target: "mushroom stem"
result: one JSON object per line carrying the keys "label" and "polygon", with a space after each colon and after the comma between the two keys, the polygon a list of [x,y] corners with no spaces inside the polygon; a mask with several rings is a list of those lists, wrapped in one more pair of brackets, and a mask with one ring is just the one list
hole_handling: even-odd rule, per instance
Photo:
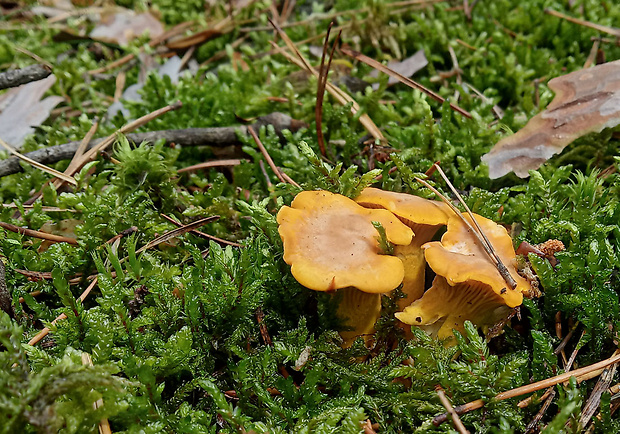
{"label": "mushroom stem", "polygon": [[437,231],[442,225],[432,225],[416,224],[410,221],[403,221],[413,230],[415,234],[410,244],[405,246],[394,246],[394,254],[403,262],[405,272],[402,285],[402,290],[404,297],[398,300],[397,305],[401,311],[415,301],[423,296],[425,288],[425,276],[426,262],[422,245],[431,240]]}
{"label": "mushroom stem", "polygon": [[349,348],[357,337],[362,336],[367,344],[375,330],[374,327],[376,322],[380,315],[381,307],[381,294],[377,293],[367,293],[359,290],[353,287],[349,287],[338,290],[332,297],[340,297],[337,312],[338,318],[342,321],[343,329],[339,332],[343,340],[343,348]]}
{"label": "mushroom stem", "polygon": [[[460,217],[469,229],[472,234],[479,240],[484,250],[493,262],[502,277],[511,289],[515,289],[517,285],[516,282],[508,270],[494,250],[492,246],[482,230],[480,228],[476,220],[465,203],[465,206],[471,218],[480,231],[479,232],[465,219],[460,211],[440,192],[426,181],[416,177],[415,179],[429,189],[444,201],[456,215]],[[451,183],[445,178],[449,186],[463,204],[464,202]],[[441,171],[438,165],[437,168]]]}

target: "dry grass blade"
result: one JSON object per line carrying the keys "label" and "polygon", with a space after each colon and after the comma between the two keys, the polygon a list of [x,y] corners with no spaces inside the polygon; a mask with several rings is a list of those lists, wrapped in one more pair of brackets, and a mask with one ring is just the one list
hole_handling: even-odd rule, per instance
{"label": "dry grass blade", "polygon": [[460,434],[469,434],[469,431],[465,427],[460,419],[458,414],[454,410],[452,405],[446,396],[444,391],[440,387],[436,391],[440,401],[452,418],[454,427]]}
{"label": "dry grass blade", "polygon": [[515,289],[517,285],[516,282],[509,272],[507,268],[503,263],[495,251],[492,245],[468,206],[443,171],[439,165],[436,162],[434,165],[437,171],[464,208],[472,220],[476,228],[475,234],[480,241],[487,253],[495,263],[497,269],[511,289]]}
{"label": "dry grass blade", "polygon": [[[285,57],[290,61],[314,75],[318,79],[319,75],[318,71],[313,67],[308,62],[299,51],[295,45],[281,28],[272,22],[271,24],[276,30],[278,34],[284,41],[288,49],[295,53],[295,57],[273,42],[271,44],[277,52]],[[326,83],[326,89],[340,104],[344,105],[352,103],[351,111],[355,116],[361,109],[358,103],[345,92],[327,80]],[[359,118],[360,122],[375,139],[385,143],[387,141],[377,126],[367,114],[362,114]]]}
{"label": "dry grass blade", "polygon": [[[44,338],[50,332],[50,328],[45,327],[35,336],[28,342],[28,345],[34,346]],[[82,293],[79,298],[82,303],[96,285],[98,281],[98,277],[95,277],[88,287]],[[55,325],[58,321],[68,318],[64,313],[57,317],[52,321],[51,325]]]}
{"label": "dry grass blade", "polygon": [[[596,373],[600,374],[602,370],[609,366],[620,362],[620,351],[616,351],[610,358],[576,370],[567,372],[538,382],[526,385],[500,393],[493,398],[500,401],[535,392],[564,382],[574,377],[579,381],[584,381],[591,378]],[[480,399],[463,405],[458,406],[454,409],[459,415],[484,407],[485,401]],[[448,412],[434,417],[433,424],[437,426],[446,421],[449,416]]]}
{"label": "dry grass blade", "polygon": [[[370,66],[395,78],[412,88],[417,89],[428,95],[435,100],[443,104],[446,100],[431,90],[391,69],[377,61],[359,52],[344,47],[340,50],[345,54]],[[471,119],[472,115],[467,111],[455,104],[449,102],[450,108],[466,117]]]}
{"label": "dry grass blade", "polygon": [[13,155],[18,158],[39,169],[75,186],[77,186],[77,183],[75,179],[45,165],[31,159],[25,156],[17,151],[3,140],[0,138],[0,145]]}
{"label": "dry grass blade", "polygon": [[322,109],[325,89],[329,71],[332,61],[335,48],[340,37],[341,33],[339,33],[333,45],[327,66],[325,68],[325,57],[327,52],[330,33],[334,23],[332,20],[329,25],[326,34],[321,59],[319,74],[319,78],[317,82],[317,95],[315,107],[315,119],[316,123],[317,139],[320,151],[323,156],[326,157],[326,150],[325,141],[322,129]]}
{"label": "dry grass blade", "polygon": [[17,233],[31,237],[48,240],[54,242],[65,242],[70,244],[77,245],[78,244],[77,240],[70,238],[62,236],[56,235],[21,227],[8,223],[0,222],[0,227],[12,232]]}
{"label": "dry grass blade", "polygon": [[249,125],[248,131],[257,145],[262,154],[270,167],[281,183],[286,183],[286,181],[283,177],[279,170],[276,166],[271,157],[257,135],[253,128]]}
{"label": "dry grass blade", "polygon": [[[223,244],[241,248],[244,247],[243,245],[230,241],[219,238],[194,229],[190,231],[194,235]],[[183,224],[164,214],[160,214],[164,219],[173,224],[179,227],[183,227]]]}
{"label": "dry grass blade", "polygon": [[[110,434],[112,433],[109,422],[107,418],[100,419],[100,421],[98,426],[100,434]],[[93,366],[92,359],[88,353],[83,352],[81,355],[82,364],[86,366]],[[93,404],[94,409],[97,409],[103,406],[103,401],[101,398],[96,401]]]}
{"label": "dry grass blade", "polygon": [[177,237],[193,230],[215,220],[219,219],[219,216],[212,216],[203,218],[191,223],[165,233],[151,241],[136,251],[136,254],[140,253],[146,250],[156,246],[173,238]]}
{"label": "dry grass blade", "polygon": [[240,165],[242,161],[246,161],[248,160],[236,159],[224,159],[222,160],[218,160],[201,163],[190,166],[185,167],[177,170],[177,173],[193,172],[194,171],[211,168],[218,167],[228,167]]}
{"label": "dry grass blade", "polygon": [[600,32],[609,34],[620,38],[620,29],[601,25],[584,20],[576,18],[571,17],[551,9],[546,9],[545,13],[570,22],[599,31]]}

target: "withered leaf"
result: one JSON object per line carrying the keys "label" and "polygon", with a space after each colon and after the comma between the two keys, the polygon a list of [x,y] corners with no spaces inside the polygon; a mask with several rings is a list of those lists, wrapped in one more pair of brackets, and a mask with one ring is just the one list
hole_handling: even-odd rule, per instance
{"label": "withered leaf", "polygon": [[0,138],[17,149],[21,147],[26,136],[34,132],[34,127],[40,126],[49,116],[52,109],[65,99],[62,97],[53,95],[41,100],[42,95],[49,90],[57,79],[53,74],[44,79],[26,84],[9,90],[0,97]]}
{"label": "withered leaf", "polygon": [[518,132],[499,141],[482,159],[488,165],[490,178],[494,179],[503,176],[512,171],[519,177],[524,178],[529,176],[528,171],[537,169],[553,155],[560,152],[573,141],[581,136],[620,124],[620,60],[567,74],[550,80],[548,86],[557,95],[544,111],[535,116]]}
{"label": "withered leaf", "polygon": [[123,46],[133,39],[141,35],[147,30],[152,39],[164,33],[164,27],[155,17],[148,12],[137,14],[130,10],[124,11],[103,17],[100,24],[95,27],[89,36],[93,39],[111,43],[116,43]]}

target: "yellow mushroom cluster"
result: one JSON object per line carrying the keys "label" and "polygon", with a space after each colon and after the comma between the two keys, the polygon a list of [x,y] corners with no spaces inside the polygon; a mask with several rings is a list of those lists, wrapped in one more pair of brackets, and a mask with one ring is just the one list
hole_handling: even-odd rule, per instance
{"label": "yellow mushroom cluster", "polygon": [[[311,290],[337,292],[342,295],[337,312],[346,327],[340,332],[346,345],[350,345],[357,336],[371,336],[381,309],[381,294],[386,294],[401,286],[404,297],[398,301],[399,312],[395,316],[404,324],[416,326],[441,339],[452,338],[452,329],[462,331],[467,320],[479,326],[490,326],[505,318],[511,309],[522,304],[523,295],[530,291],[530,284],[517,273],[516,256],[511,239],[505,228],[481,216],[473,215],[517,285],[510,288],[471,230],[471,217],[458,215],[442,202],[428,200],[412,195],[367,188],[355,200],[325,191],[305,191],[297,195],[290,206],[283,206],[277,216],[279,232],[284,244],[284,259],[296,280]],[[372,222],[380,223],[385,230],[385,237],[394,247],[392,256],[381,250],[378,232]],[[436,273],[431,288],[425,288],[425,272],[427,264]],[[430,241],[441,227],[447,227],[440,241]]]}

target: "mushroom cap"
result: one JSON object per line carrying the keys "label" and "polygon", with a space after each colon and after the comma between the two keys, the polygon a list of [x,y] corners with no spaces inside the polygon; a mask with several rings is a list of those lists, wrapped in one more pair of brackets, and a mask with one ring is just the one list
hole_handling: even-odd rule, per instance
{"label": "mushroom cap", "polygon": [[[427,262],[437,275],[443,276],[450,285],[469,281],[478,282],[490,286],[493,291],[502,298],[507,306],[516,307],[522,303],[523,293],[531,290],[530,284],[517,273],[516,256],[511,238],[504,227],[488,219],[474,214],[476,219],[500,258],[518,285],[511,290],[481,245],[479,241],[470,231],[460,217],[453,214],[448,221],[447,230],[439,242],[430,242],[423,245]],[[470,216],[463,213],[463,217],[473,224]]]}
{"label": "mushroom cap", "polygon": [[363,208],[347,197],[324,191],[307,191],[297,194],[290,207],[284,205],[278,213],[279,232],[284,244],[284,261],[291,265],[291,272],[298,282],[311,289],[321,291],[330,291],[351,286],[365,292],[381,293],[393,290],[403,281],[404,267],[402,261],[396,257],[381,254],[377,231],[371,222],[379,222],[384,228],[388,241],[398,245],[410,244],[413,234],[412,230],[401,222],[396,216],[387,210]]}
{"label": "mushroom cap", "polygon": [[442,202],[425,199],[411,194],[392,192],[374,188],[365,188],[355,200],[359,204],[368,208],[375,208],[380,207],[389,210],[400,218],[405,220],[412,224],[435,225],[445,225],[452,214],[453,214],[449,206]]}

